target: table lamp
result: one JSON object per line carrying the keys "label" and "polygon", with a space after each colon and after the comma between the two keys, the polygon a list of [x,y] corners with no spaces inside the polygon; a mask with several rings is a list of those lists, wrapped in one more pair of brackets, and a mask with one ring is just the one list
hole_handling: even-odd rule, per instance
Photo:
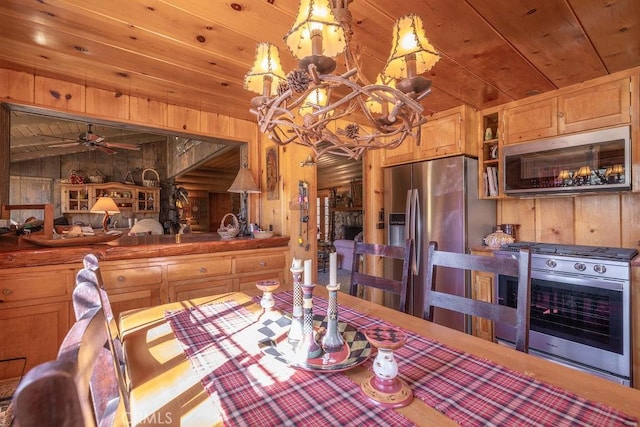
{"label": "table lamp", "polygon": [[259,193],[261,192],[252,175],[250,170],[245,167],[241,167],[235,179],[230,187],[227,191],[229,192],[242,194],[242,199],[241,208],[238,217],[240,229],[239,236],[244,236],[248,235],[247,224],[247,201],[248,193]]}
{"label": "table lamp", "polygon": [[91,213],[104,213],[104,216],[102,224],[104,233],[108,231],[108,227],[107,227],[109,215],[111,214],[120,213],[119,209],[114,201],[111,197],[99,197],[95,204],[94,204],[90,210]]}

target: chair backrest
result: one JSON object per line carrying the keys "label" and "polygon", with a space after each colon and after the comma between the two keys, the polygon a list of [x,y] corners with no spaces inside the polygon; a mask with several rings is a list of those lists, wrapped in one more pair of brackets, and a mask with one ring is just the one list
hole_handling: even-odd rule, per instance
{"label": "chair backrest", "polygon": [[[407,301],[408,283],[410,275],[410,261],[413,248],[413,244],[411,239],[406,239],[404,246],[394,246],[378,244],[373,244],[355,241],[353,251],[351,275],[351,281],[349,291],[351,295],[356,296],[358,291],[358,285],[371,288],[383,290],[399,296],[400,297],[398,309],[403,312],[407,312]],[[388,278],[371,275],[362,272],[360,258],[365,255],[385,258],[396,259],[402,261],[402,278]]]}
{"label": "chair backrest", "polygon": [[13,398],[14,416],[14,425],[19,426],[102,426],[129,425],[126,412],[113,381],[113,366],[110,352],[105,346],[107,339],[104,312],[100,306],[94,306],[86,311],[74,324],[64,339],[56,359],[36,366],[28,372],[18,386]]}
{"label": "chair backrest", "polygon": [[[84,269],[92,271],[95,275],[85,275],[81,270],[82,276],[77,276],[83,280],[97,283],[97,288],[101,291],[97,294],[92,294],[94,304],[99,302],[102,305],[108,325],[110,335],[115,347],[114,349],[120,362],[123,362],[123,353],[120,340],[120,335],[117,322],[114,318],[112,309],[100,270],[99,262],[96,256],[92,254],[87,254],[83,259]],[[74,305],[74,309],[78,309],[83,310],[82,305]],[[80,317],[82,313],[76,312],[76,318]],[[98,299],[94,299],[97,295]]]}
{"label": "chair backrest", "polygon": [[108,376],[96,383],[97,390],[95,391],[94,402],[100,412],[106,402],[111,400],[116,392],[128,414],[129,405],[128,398],[128,386],[126,380],[126,370],[123,350],[117,323],[113,317],[110,302],[104,287],[97,258],[90,254],[84,257],[83,263],[85,267],[78,272],[76,278],[76,285],[73,296],[73,303],[75,314],[77,319],[81,318],[86,312],[97,306],[102,308],[104,315],[104,326],[107,336],[105,346],[109,351],[108,361],[111,365],[111,369],[107,369]]}
{"label": "chair backrest", "polygon": [[[434,312],[433,307],[437,307],[512,325],[516,327],[516,349],[528,353],[529,333],[530,298],[531,274],[531,256],[527,248],[522,249],[512,257],[501,257],[474,255],[442,251],[437,250],[437,242],[429,242],[427,258],[425,291],[423,309],[423,318],[432,321]],[[435,289],[437,268],[441,267],[486,272],[498,275],[506,275],[518,278],[517,301],[517,308],[497,304],[442,292]]]}

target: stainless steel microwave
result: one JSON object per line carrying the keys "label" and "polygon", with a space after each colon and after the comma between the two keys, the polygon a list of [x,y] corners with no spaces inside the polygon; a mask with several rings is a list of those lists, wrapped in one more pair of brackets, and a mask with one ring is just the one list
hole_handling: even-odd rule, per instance
{"label": "stainless steel microwave", "polygon": [[525,196],[543,194],[571,194],[602,191],[622,191],[631,189],[631,153],[630,126],[620,127],[550,138],[503,147],[502,154],[504,193],[513,196]]}

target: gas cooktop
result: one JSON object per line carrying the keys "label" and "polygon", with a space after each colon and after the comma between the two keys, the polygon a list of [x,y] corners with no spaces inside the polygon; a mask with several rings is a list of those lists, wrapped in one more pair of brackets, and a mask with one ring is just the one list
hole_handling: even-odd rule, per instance
{"label": "gas cooktop", "polygon": [[629,261],[635,257],[638,253],[637,249],[629,248],[603,247],[580,245],[570,245],[546,243],[528,242],[515,242],[517,243],[503,244],[500,250],[513,251],[518,251],[523,247],[528,247],[532,254],[554,255],[563,256],[584,257],[588,258]]}

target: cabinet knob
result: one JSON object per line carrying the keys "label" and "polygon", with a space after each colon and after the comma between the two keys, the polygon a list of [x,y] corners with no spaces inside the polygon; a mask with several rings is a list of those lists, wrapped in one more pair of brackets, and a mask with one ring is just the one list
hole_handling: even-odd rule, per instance
{"label": "cabinet knob", "polygon": [[124,276],[120,275],[117,277],[117,281],[119,282],[123,282],[127,279]]}
{"label": "cabinet knob", "polygon": [[260,261],[259,264],[261,267],[265,267],[267,265],[266,261]]}
{"label": "cabinet knob", "polygon": [[10,289],[3,289],[2,294],[6,296],[10,295],[12,292],[12,290]]}
{"label": "cabinet knob", "polygon": [[208,270],[204,267],[200,267],[198,271],[201,273],[206,273],[207,271]]}
{"label": "cabinet knob", "polygon": [[564,117],[564,112],[558,112],[558,117],[560,118]]}

